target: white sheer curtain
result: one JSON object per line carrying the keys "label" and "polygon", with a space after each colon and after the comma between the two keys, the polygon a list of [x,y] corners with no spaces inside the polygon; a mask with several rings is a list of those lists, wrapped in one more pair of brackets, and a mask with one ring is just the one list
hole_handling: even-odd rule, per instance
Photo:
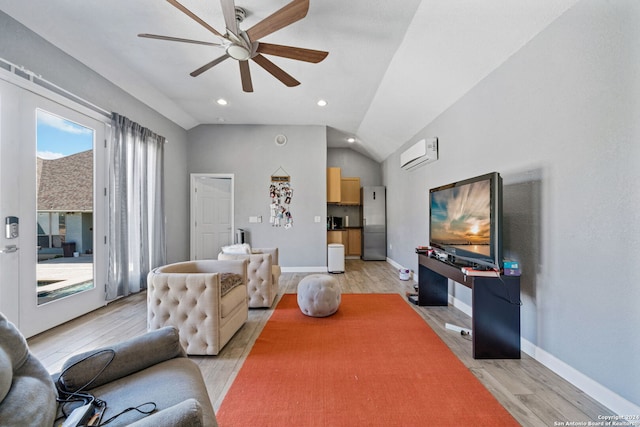
{"label": "white sheer curtain", "polygon": [[109,267],[106,296],[108,300],[146,289],[146,277],[150,270],[165,263],[166,255],[164,217],[163,182],[163,158],[165,138],[116,113],[112,113],[112,137],[108,148],[109,158]]}

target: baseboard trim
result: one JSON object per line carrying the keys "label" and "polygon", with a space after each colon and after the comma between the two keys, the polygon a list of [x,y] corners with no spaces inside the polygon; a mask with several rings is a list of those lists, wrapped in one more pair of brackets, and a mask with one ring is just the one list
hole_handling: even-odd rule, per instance
{"label": "baseboard trim", "polygon": [[285,267],[281,266],[281,271],[283,272],[287,272],[298,273],[296,272],[305,273],[320,273],[324,272],[324,273],[328,272],[327,266],[319,266],[313,267],[315,266],[307,267]]}
{"label": "baseboard trim", "polygon": [[572,384],[597,401],[611,410],[616,414],[621,415],[640,414],[640,406],[636,405],[584,374],[554,356],[525,339],[521,339],[522,343],[522,350],[527,354]]}
{"label": "baseboard trim", "polygon": [[[524,338],[521,338],[521,350],[526,354],[533,358],[552,371],[616,414],[621,415],[640,414],[640,406],[633,403],[584,374]],[[449,294],[448,299],[451,305],[465,314],[472,317],[472,307]],[[396,268],[401,268],[402,266],[387,257],[387,262]],[[418,283],[418,275],[414,272],[413,276],[414,282]]]}
{"label": "baseboard trim", "polygon": [[449,299],[449,303],[459,310],[470,317],[472,317],[472,307],[449,294],[448,299]]}
{"label": "baseboard trim", "polygon": [[[636,405],[557,358],[551,354],[538,347],[526,339],[521,338],[521,350],[528,355],[600,403],[614,412],[619,415],[640,414],[640,407]],[[449,303],[470,317],[472,316],[472,307],[449,294]]]}
{"label": "baseboard trim", "polygon": [[[387,257],[386,259],[387,263],[391,264],[394,268],[398,269],[405,269],[406,267],[399,264],[393,260]],[[417,279],[418,275],[417,274],[414,270],[409,270],[411,271],[409,280],[413,280],[413,282],[417,284],[418,283]]]}
{"label": "baseboard trim", "polygon": [[397,268],[402,268],[402,266],[393,260],[387,257],[386,260],[386,261],[394,267]]}

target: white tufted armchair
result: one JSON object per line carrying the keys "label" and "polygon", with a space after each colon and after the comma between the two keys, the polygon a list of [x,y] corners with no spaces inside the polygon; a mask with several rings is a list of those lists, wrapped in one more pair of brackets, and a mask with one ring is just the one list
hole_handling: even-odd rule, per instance
{"label": "white tufted armchair", "polygon": [[147,303],[147,326],[150,331],[170,325],[179,329],[180,342],[188,355],[216,355],[248,319],[247,290],[247,260],[201,260],[176,263],[157,268],[150,272],[148,276]]}
{"label": "white tufted armchair", "polygon": [[235,260],[244,259],[248,260],[248,282],[247,287],[249,300],[248,304],[250,308],[267,308],[271,307],[278,292],[279,282],[279,278],[281,274],[281,269],[278,263],[278,248],[251,248],[251,254],[232,254],[221,252],[218,256],[218,260]]}

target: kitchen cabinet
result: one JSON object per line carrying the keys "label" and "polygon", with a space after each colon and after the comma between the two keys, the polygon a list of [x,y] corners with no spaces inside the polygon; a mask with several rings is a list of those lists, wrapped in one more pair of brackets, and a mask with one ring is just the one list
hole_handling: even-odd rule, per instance
{"label": "kitchen cabinet", "polygon": [[342,230],[332,230],[327,232],[327,244],[336,243],[342,244],[346,246],[346,239],[344,236],[344,231]]}
{"label": "kitchen cabinet", "polygon": [[327,187],[327,204],[354,205],[360,205],[360,177],[341,177],[341,168],[337,167],[330,167],[326,169]]}
{"label": "kitchen cabinet", "polygon": [[327,244],[335,243],[344,244],[344,252],[345,256],[355,256],[359,257],[361,254],[361,242],[362,230],[359,228],[346,228],[348,229],[332,230],[327,231]]}
{"label": "kitchen cabinet", "polygon": [[326,172],[327,180],[327,203],[340,203],[341,199],[341,169],[336,167],[329,167]]}
{"label": "kitchen cabinet", "polygon": [[350,228],[346,230],[347,236],[347,244],[345,248],[345,252],[346,256],[361,256],[361,238],[362,234],[360,228]]}
{"label": "kitchen cabinet", "polygon": [[341,195],[340,204],[345,205],[360,205],[360,177],[346,177],[341,179]]}

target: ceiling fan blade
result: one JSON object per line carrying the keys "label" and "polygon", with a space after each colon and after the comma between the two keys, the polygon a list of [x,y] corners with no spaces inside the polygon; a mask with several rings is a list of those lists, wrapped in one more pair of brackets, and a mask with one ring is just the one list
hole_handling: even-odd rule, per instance
{"label": "ceiling fan blade", "polygon": [[279,67],[269,60],[262,55],[258,54],[251,58],[254,61],[263,68],[279,80],[288,87],[292,87],[296,86],[301,83],[298,81]]}
{"label": "ceiling fan blade", "polygon": [[245,32],[251,41],[256,41],[305,17],[309,8],[309,0],[293,0],[293,1],[258,23]]}
{"label": "ceiling fan blade", "polygon": [[314,63],[318,63],[325,59],[329,52],[288,46],[265,43],[260,42],[256,51],[259,53],[278,56],[296,60],[304,61]]}
{"label": "ceiling fan blade", "polygon": [[174,37],[158,35],[154,34],[143,33],[138,35],[138,37],[156,39],[163,40],[180,42],[196,44],[211,46],[221,46],[221,44],[219,43],[208,42],[188,39]]}
{"label": "ceiling fan blade", "polygon": [[242,86],[244,92],[253,92],[253,88],[252,83],[249,66],[249,62],[245,60],[246,61],[239,61]]}
{"label": "ceiling fan blade", "polygon": [[196,15],[176,0],[167,0],[168,2],[181,11],[198,23],[214,34],[219,37],[223,37],[224,36]]}
{"label": "ceiling fan blade", "polygon": [[189,74],[193,77],[196,77],[220,63],[225,60],[229,58],[229,55],[226,54],[206,64],[194,71]]}
{"label": "ceiling fan blade", "polygon": [[222,11],[224,16],[226,28],[235,35],[237,36],[239,31],[238,30],[238,23],[236,18],[235,9],[235,5],[234,0],[221,0]]}

